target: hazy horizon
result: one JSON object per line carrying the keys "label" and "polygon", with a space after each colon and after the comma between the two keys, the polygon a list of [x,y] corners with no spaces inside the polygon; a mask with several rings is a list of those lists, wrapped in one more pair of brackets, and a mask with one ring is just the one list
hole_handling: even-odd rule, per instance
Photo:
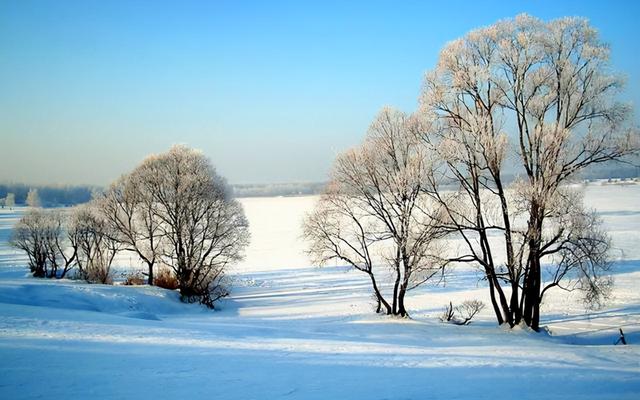
{"label": "hazy horizon", "polygon": [[386,104],[408,111],[415,110],[424,72],[433,68],[441,47],[469,31],[524,12],[546,20],[575,15],[587,17],[612,49],[612,68],[628,78],[623,100],[640,105],[639,28],[636,22],[640,5],[634,2],[501,2],[446,4],[370,2],[298,4],[292,3],[180,2],[21,1],[0,3],[0,181],[33,184],[83,184],[103,186],[134,167],[148,154],[162,152],[178,142],[203,150],[230,184],[255,184],[323,181],[335,155],[359,142],[375,114]]}

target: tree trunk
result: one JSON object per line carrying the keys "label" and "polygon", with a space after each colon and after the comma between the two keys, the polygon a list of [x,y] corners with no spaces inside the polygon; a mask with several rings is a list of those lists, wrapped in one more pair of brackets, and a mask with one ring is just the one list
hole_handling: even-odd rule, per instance
{"label": "tree trunk", "polygon": [[389,315],[390,313],[391,315],[391,308],[387,301],[385,300],[380,292],[378,287],[374,276],[373,273],[369,273],[370,278],[372,283],[372,285],[377,302],[377,307],[376,312],[379,313],[381,312],[381,305],[383,305],[385,309],[385,314]]}
{"label": "tree trunk", "polygon": [[487,276],[490,292],[491,303],[499,325],[502,325],[504,322],[503,316],[495,296],[495,288],[493,284],[493,280],[488,276]]}
{"label": "tree trunk", "polygon": [[514,326],[519,324],[522,319],[522,314],[519,305],[519,291],[518,280],[514,279],[511,283],[510,311],[511,313]]}
{"label": "tree trunk", "polygon": [[402,317],[406,317],[408,315],[405,307],[404,300],[406,292],[406,286],[404,283],[400,285],[400,288],[398,292],[398,307],[396,315],[398,315]]}
{"label": "tree trunk", "polygon": [[400,272],[400,268],[398,263],[396,263],[396,277],[394,285],[393,293],[393,297],[392,314],[397,316],[398,312],[398,294],[400,283],[401,276]]}
{"label": "tree trunk", "polygon": [[504,323],[508,323],[510,327],[513,327],[514,325],[511,313],[510,312],[506,297],[502,288],[494,272],[492,275],[493,283],[497,291],[503,313]]}
{"label": "tree trunk", "polygon": [[153,266],[155,265],[152,263],[148,263],[148,285],[153,285],[154,283]]}
{"label": "tree trunk", "polygon": [[528,223],[527,236],[528,255],[525,272],[521,305],[521,310],[522,318],[526,325],[537,331],[539,323],[539,312],[541,276],[540,265],[540,250],[543,208],[533,200],[530,205],[530,211]]}

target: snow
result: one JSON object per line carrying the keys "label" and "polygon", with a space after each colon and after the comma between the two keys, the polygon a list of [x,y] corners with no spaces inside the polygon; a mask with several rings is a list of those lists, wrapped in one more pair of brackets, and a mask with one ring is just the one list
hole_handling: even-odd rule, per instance
{"label": "snow", "polygon": [[[11,227],[17,220],[21,211],[0,210],[0,399],[62,398],[67,399],[158,398],[223,399],[392,399],[455,398],[636,399],[640,397],[640,349],[635,343],[640,343],[640,186],[588,186],[585,193],[587,203],[599,211],[612,235],[617,251],[615,296],[604,310],[586,312],[575,293],[553,292],[543,305],[543,322],[550,332],[538,334],[519,327],[512,330],[497,327],[487,307],[469,327],[443,324],[437,320],[445,303],[474,299],[486,300],[486,290],[474,269],[460,270],[443,284],[419,288],[407,297],[412,320],[391,319],[373,314],[367,277],[338,265],[319,268],[311,266],[300,238],[301,217],[314,205],[315,197],[241,199],[252,227],[252,242],[245,261],[233,269],[233,294],[214,313],[198,305],[181,303],[176,293],[151,287],[89,285],[80,282],[39,280],[27,276],[24,257],[6,244]],[[621,326],[631,345],[614,347]],[[131,264],[129,255],[119,258],[121,268]]]}

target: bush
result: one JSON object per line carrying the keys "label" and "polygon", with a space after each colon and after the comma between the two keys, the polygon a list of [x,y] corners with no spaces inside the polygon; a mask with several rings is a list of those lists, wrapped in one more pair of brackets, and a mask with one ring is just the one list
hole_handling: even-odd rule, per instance
{"label": "bush", "polygon": [[167,268],[162,268],[156,275],[154,281],[154,285],[163,288],[171,290],[175,290],[179,288],[179,283],[177,278],[171,269]]}
{"label": "bush", "polygon": [[454,307],[451,302],[447,305],[446,305],[440,318],[441,322],[447,322],[459,325],[469,325],[477,313],[484,309],[485,305],[484,303],[478,300],[466,300],[459,306]]}
{"label": "bush", "polygon": [[[210,273],[199,281],[200,282],[188,281],[188,285],[180,285],[181,300],[190,303],[198,302],[214,310],[216,301],[229,295],[226,277],[220,269],[214,273]],[[184,278],[181,283],[185,282]]]}
{"label": "bush", "polygon": [[455,316],[455,311],[451,301],[450,303],[444,307],[442,315],[438,318],[443,322],[450,322]]}
{"label": "bush", "polygon": [[144,285],[148,282],[147,281],[143,274],[139,272],[136,272],[128,274],[125,277],[124,285],[136,285],[134,286],[140,285]]}
{"label": "bush", "polygon": [[113,284],[113,280],[111,272],[108,268],[102,265],[98,264],[91,264],[83,269],[79,269],[76,275],[76,278],[84,280],[88,283],[92,283],[105,284],[109,285]]}

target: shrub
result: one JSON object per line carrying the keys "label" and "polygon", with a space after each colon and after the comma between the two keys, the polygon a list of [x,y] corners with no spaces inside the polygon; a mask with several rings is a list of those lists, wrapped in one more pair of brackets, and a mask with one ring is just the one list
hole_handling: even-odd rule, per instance
{"label": "shrub", "polygon": [[451,301],[449,304],[444,307],[442,315],[440,316],[440,320],[443,322],[449,322],[453,319],[455,315],[455,311]]}
{"label": "shrub", "polygon": [[179,288],[179,283],[177,278],[171,269],[167,268],[162,268],[156,275],[154,281],[154,285],[163,288],[171,290],[175,290]]}
{"label": "shrub", "polygon": [[109,285],[113,284],[113,279],[110,270],[106,266],[95,264],[93,264],[78,271],[77,275],[80,279],[84,280],[88,283],[94,283],[105,284]]}
{"label": "shrub", "polygon": [[125,276],[124,286],[125,285],[143,285],[147,283],[147,281],[143,274],[139,272],[133,272],[135,273],[130,273]]}
{"label": "shrub", "polygon": [[447,322],[459,325],[469,325],[477,313],[484,309],[485,305],[484,303],[478,300],[466,300],[459,306],[453,306],[451,301],[448,305],[446,305],[440,318],[441,322]]}
{"label": "shrub", "polygon": [[222,270],[217,270],[209,273],[198,281],[193,280],[187,281],[188,285],[184,285],[185,279],[180,282],[180,290],[182,302],[183,301],[190,303],[198,302],[212,309],[215,308],[215,303],[216,301],[229,295],[227,280]]}

